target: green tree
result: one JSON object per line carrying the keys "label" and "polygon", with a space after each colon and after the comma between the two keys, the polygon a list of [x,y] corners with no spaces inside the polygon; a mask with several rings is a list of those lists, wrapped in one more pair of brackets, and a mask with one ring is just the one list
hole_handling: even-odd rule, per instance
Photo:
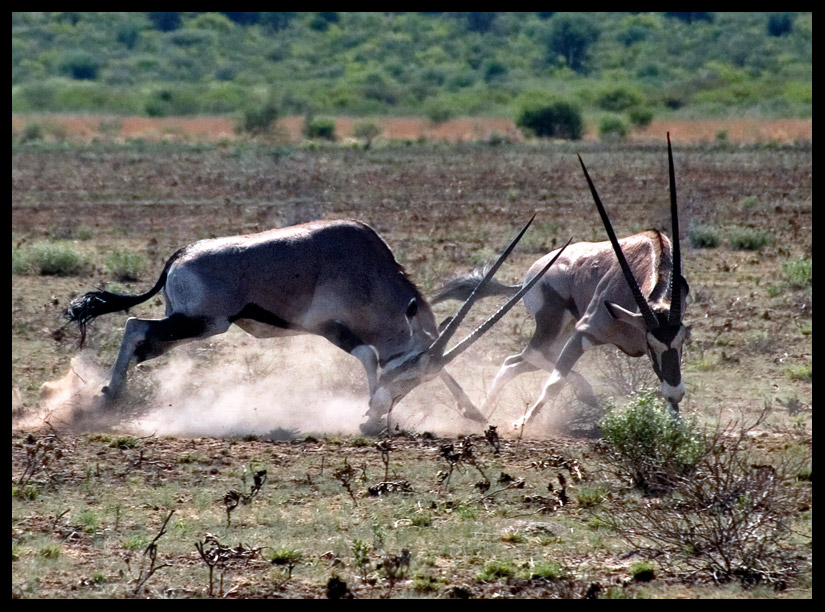
{"label": "green tree", "polygon": [[530,106],[523,108],[516,121],[518,126],[533,133],[539,137],[551,137],[575,140],[581,139],[584,129],[584,124],[581,113],[574,104],[564,101],[556,101],[548,104]]}
{"label": "green tree", "polygon": [[582,14],[560,14],[552,19],[548,48],[551,61],[560,56],[571,69],[578,72],[583,72],[590,47],[598,38],[600,34],[598,27],[593,24],[590,17]]}
{"label": "green tree", "polygon": [[182,20],[180,12],[146,12],[147,16],[153,25],[154,28],[160,31],[167,32],[176,30],[182,26]]}
{"label": "green tree", "polygon": [[767,31],[770,36],[779,37],[788,35],[793,31],[794,13],[772,13],[768,16]]}

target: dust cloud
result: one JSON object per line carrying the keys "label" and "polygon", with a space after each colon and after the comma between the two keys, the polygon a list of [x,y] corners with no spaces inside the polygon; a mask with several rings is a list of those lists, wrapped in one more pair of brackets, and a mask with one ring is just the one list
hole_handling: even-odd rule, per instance
{"label": "dust cloud", "polygon": [[[55,427],[69,427],[82,431],[109,429],[141,435],[164,435],[180,437],[240,437],[254,435],[264,439],[291,439],[302,435],[359,434],[368,405],[368,391],[364,369],[358,360],[320,338],[308,335],[260,340],[235,329],[221,336],[177,347],[161,357],[130,368],[127,386],[117,408],[100,410],[96,405],[100,390],[108,378],[108,369],[94,362],[89,351],[73,358],[69,371],[60,379],[43,384],[37,412],[12,421],[15,428],[33,428],[47,423]],[[481,431],[481,426],[462,417],[454,407],[454,399],[437,378],[412,391],[392,412],[390,427],[446,435]],[[450,370],[476,402],[483,400],[483,382],[466,383],[460,370],[452,364]]]}

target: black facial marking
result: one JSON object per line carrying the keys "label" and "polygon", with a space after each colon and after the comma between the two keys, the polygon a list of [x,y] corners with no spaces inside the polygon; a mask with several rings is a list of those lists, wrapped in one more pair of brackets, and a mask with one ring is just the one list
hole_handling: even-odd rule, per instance
{"label": "black facial marking", "polygon": [[681,325],[670,325],[665,321],[656,329],[652,331],[653,337],[669,347],[681,329]]}
{"label": "black facial marking", "polygon": [[661,378],[671,386],[675,387],[678,386],[681,381],[680,365],[679,360],[679,352],[675,349],[667,349],[661,356]]}

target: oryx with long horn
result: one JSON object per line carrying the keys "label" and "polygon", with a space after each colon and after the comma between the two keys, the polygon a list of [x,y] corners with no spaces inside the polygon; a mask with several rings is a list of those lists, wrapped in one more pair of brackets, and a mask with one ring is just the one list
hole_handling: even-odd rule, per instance
{"label": "oryx with long horn", "polygon": [[[689,288],[682,275],[677,204],[672,150],[668,133],[668,152],[672,231],[672,241],[658,230],[649,230],[618,240],[602,203],[580,156],[579,160],[609,238],[608,242],[571,244],[556,264],[522,300],[536,324],[535,332],[524,351],[506,359],[495,378],[481,410],[489,419],[495,410],[497,399],[505,384],[520,374],[543,369],[551,373],[539,398],[514,425],[518,430],[531,421],[546,402],[557,394],[566,380],[572,383],[579,399],[593,405],[597,403],[590,384],[572,368],[585,351],[595,346],[612,344],[630,356],[648,355],[660,383],[661,392],[675,415],[685,392],[681,374],[681,352],[688,330],[682,322]],[[478,271],[447,284],[431,301],[461,298],[477,285]],[[483,296],[514,294],[526,285],[508,286],[493,280],[482,288]],[[535,262],[528,272],[525,282],[532,282],[547,262],[561,255],[555,250]]]}
{"label": "oryx with long horn", "polygon": [[[111,370],[110,379],[98,399],[103,406],[111,405],[123,389],[129,364],[155,358],[177,344],[224,333],[233,323],[257,338],[306,333],[321,336],[358,358],[366,370],[370,396],[366,422],[360,426],[365,434],[379,433],[394,405],[417,386],[437,376],[450,388],[464,417],[481,422],[486,421],[444,367],[497,322],[531,286],[526,286],[492,317],[448,352],[447,345],[478,296],[471,295],[440,333],[430,306],[409,278],[382,238],[370,226],[354,220],[318,221],[249,235],[202,240],[178,250],[168,259],[156,284],[148,292],[133,296],[98,290],[76,297],[65,311],[66,318],[79,324],[82,344],[87,323],[102,314],[126,310],[163,291],[166,311],[163,319],[128,318],[117,360]],[[526,231],[530,220],[478,285],[478,295]]]}

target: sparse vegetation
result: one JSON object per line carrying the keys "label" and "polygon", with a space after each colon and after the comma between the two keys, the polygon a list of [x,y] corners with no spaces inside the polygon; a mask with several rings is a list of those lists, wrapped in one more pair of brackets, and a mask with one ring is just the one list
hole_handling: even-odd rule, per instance
{"label": "sparse vegetation", "polygon": [[716,248],[720,246],[722,242],[722,232],[718,227],[707,225],[698,225],[691,228],[689,232],[689,237],[690,245],[694,248],[700,249],[711,248]]}
{"label": "sparse vegetation", "polygon": [[[731,131],[728,146],[680,143],[675,149],[680,199],[695,221],[722,228],[751,226],[775,236],[762,252],[682,249],[691,290],[686,319],[693,330],[685,344],[683,421],[703,434],[704,452],[677,454],[665,485],[654,470],[648,492],[633,484],[589,412],[592,439],[555,435],[577,403],[567,389],[518,440],[509,425],[537,395],[547,374],[527,374],[503,396],[491,423],[498,426],[497,439],[454,415],[437,380],[395,407],[389,447],[377,448],[377,439],[323,430],[337,415],[338,395],[352,389],[359,418],[366,386],[359,364],[340,350],[342,366],[328,367],[324,345],[308,347],[311,369],[283,349],[288,339],[257,340],[240,333],[173,351],[168,362],[133,371],[136,389],[114,429],[92,434],[68,430],[56,413],[41,422],[40,386],[74,370],[81,377],[75,338],[59,317],[69,298],[100,284],[123,293],[148,290],[167,256],[192,238],[229,235],[318,218],[357,217],[379,228],[412,277],[434,287],[457,271],[466,271],[473,253],[498,250],[500,236],[539,209],[536,221],[497,279],[518,283],[538,255],[568,238],[603,241],[574,154],[583,151],[605,182],[605,202],[615,207],[620,234],[660,224],[667,204],[663,151],[648,144],[602,142],[465,144],[383,142],[366,155],[350,146],[283,147],[248,141],[220,145],[136,143],[13,147],[13,244],[18,250],[45,241],[86,239],[68,244],[93,262],[78,276],[12,275],[12,500],[12,597],[50,598],[212,597],[237,598],[388,597],[641,598],[810,598],[812,590],[812,341],[810,284],[797,289],[783,265],[811,258],[811,145],[740,145]],[[533,328],[519,305],[489,335],[450,366],[475,403],[483,396],[503,358],[520,350]],[[165,403],[164,386],[144,392],[169,372],[188,379],[188,394],[204,398],[189,425],[202,425],[220,411],[220,439],[201,429],[191,437],[163,430],[130,430],[133,411],[150,424],[176,415],[177,399]],[[599,400],[638,390],[653,372],[648,358],[590,350],[577,368],[616,365],[624,371],[591,378]],[[265,386],[262,403],[247,407],[250,386],[267,371],[289,380],[291,367],[325,394],[320,409],[301,398],[300,412],[311,417],[313,429],[291,422],[283,386]],[[100,321],[90,333],[85,356],[103,368],[115,358],[126,316],[163,317],[160,295],[138,309]],[[114,289],[104,257],[117,248],[140,254],[148,264],[143,281]],[[739,442],[735,427],[714,435],[734,414],[751,416],[769,404],[771,412]],[[232,375],[232,410],[215,388],[214,365]],[[279,551],[301,552],[293,568],[269,560]],[[634,564],[651,562],[654,580],[633,580]],[[270,478],[248,505],[255,473],[266,468]],[[154,563],[147,551],[172,509],[163,537],[155,541]],[[491,302],[470,313],[481,318],[499,306]],[[745,207],[741,194],[760,194],[755,207]],[[255,417],[243,423],[234,413],[248,409]],[[667,27],[705,27],[673,19]],[[192,369],[178,370],[183,355]],[[438,321],[451,312],[435,308]]]}
{"label": "sparse vegetation", "polygon": [[772,237],[770,233],[756,228],[748,227],[734,227],[729,230],[728,235],[728,244],[731,249],[735,250],[758,251],[772,242]]}

